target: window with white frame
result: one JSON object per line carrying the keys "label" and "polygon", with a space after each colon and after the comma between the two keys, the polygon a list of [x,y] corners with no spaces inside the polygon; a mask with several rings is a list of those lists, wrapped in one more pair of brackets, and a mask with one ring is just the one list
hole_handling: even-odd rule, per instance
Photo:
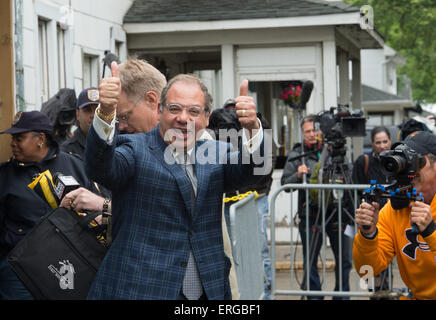
{"label": "window with white frame", "polygon": [[99,78],[99,74],[98,72],[99,70],[98,65],[99,57],[95,55],[85,54],[83,56],[83,88],[96,87],[98,86]]}
{"label": "window with white frame", "polygon": [[58,72],[59,88],[65,88],[66,86],[66,75],[65,54],[65,30],[61,28],[61,27],[58,22],[57,27],[57,40],[58,62]]}
{"label": "window with white frame", "polygon": [[37,16],[36,23],[34,30],[38,30],[37,35],[38,42],[36,54],[38,58],[36,69],[38,80],[35,87],[36,91],[36,106],[38,107],[56,93],[61,88],[74,87],[74,77],[72,70],[73,54],[72,56],[73,43],[72,30],[64,11],[51,1],[33,1],[35,12]]}
{"label": "window with white frame", "polygon": [[48,94],[49,86],[49,82],[48,59],[48,51],[47,28],[47,21],[42,19],[38,19],[38,32],[39,36],[38,37],[39,41],[38,45],[39,53],[39,60],[40,86],[41,90],[40,95],[41,103],[47,101],[49,97],[49,92]]}
{"label": "window with white frame", "polygon": [[368,112],[368,116],[366,124],[368,126],[390,126],[394,125],[394,113],[392,112]]}
{"label": "window with white frame", "polygon": [[115,41],[115,52],[114,52],[117,57],[120,58],[121,54],[121,50],[123,43],[124,42],[119,41]]}

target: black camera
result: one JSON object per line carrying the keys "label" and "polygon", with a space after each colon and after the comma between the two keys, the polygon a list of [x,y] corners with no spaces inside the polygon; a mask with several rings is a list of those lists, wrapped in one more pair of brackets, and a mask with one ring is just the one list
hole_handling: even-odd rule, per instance
{"label": "black camera", "polygon": [[[348,109],[348,105],[338,105],[338,108],[331,107],[329,111],[324,111],[318,114],[315,118],[315,122],[319,123],[319,127],[323,133],[327,141],[337,138],[349,137],[366,136],[366,120],[363,116],[363,110],[353,110],[351,113]],[[338,111],[335,113],[335,108]]]}
{"label": "black camera", "polygon": [[59,112],[58,116],[58,120],[59,124],[64,125],[69,125],[73,124],[76,120],[76,113],[75,109],[71,109],[73,110],[63,110]]}
{"label": "black camera", "polygon": [[382,171],[386,176],[395,178],[400,185],[409,185],[419,170],[425,166],[426,161],[425,157],[419,154],[414,150],[405,144],[398,142],[392,146],[391,150],[383,151],[380,156]]}
{"label": "black camera", "polygon": [[323,136],[323,141],[329,145],[329,151],[334,162],[343,163],[346,152],[345,143],[346,145],[346,137],[350,137],[365,136],[366,132],[366,120],[363,116],[363,112],[360,110],[355,110],[351,113],[348,109],[348,105],[338,105],[338,108],[331,107],[329,111],[320,112],[315,118],[315,128],[319,128],[322,132]]}
{"label": "black camera", "polygon": [[376,185],[376,181],[372,183],[371,188],[365,191],[363,196],[366,201],[370,203],[374,201],[377,202],[382,198],[391,200],[392,209],[399,210],[405,208],[409,205],[410,201],[423,201],[422,194],[418,194],[415,188],[413,188],[412,181],[415,177],[420,169],[424,167],[426,163],[425,157],[419,154],[414,150],[402,142],[398,142],[393,145],[390,150],[385,151],[380,154],[381,167],[382,171],[386,176],[392,177],[396,180],[393,184],[386,187]]}

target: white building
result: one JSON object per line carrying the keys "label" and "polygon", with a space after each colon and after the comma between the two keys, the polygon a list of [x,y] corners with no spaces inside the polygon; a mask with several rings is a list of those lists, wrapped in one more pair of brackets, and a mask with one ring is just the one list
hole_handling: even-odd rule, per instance
{"label": "white building", "polygon": [[368,116],[368,125],[380,125],[391,126],[401,124],[405,113],[405,109],[414,106],[411,92],[410,81],[407,77],[403,77],[403,87],[399,92],[397,83],[398,77],[397,72],[397,68],[405,64],[405,59],[394,50],[386,45],[382,48],[376,49],[362,50],[361,54],[362,68],[362,91],[363,93],[362,104],[365,111]]}
{"label": "white building", "polygon": [[[102,60],[105,50],[110,50],[118,55],[122,59],[126,59],[126,34],[123,28],[123,17],[134,0],[127,0],[120,1],[112,0],[76,1],[62,0],[36,0],[32,1],[14,0],[14,8],[15,32],[16,36],[14,50],[17,76],[15,83],[18,96],[16,110],[37,110],[41,109],[41,104],[57,93],[59,89],[67,87],[75,89],[77,96],[83,88],[98,85],[102,72]],[[18,76],[21,71],[23,76]]]}

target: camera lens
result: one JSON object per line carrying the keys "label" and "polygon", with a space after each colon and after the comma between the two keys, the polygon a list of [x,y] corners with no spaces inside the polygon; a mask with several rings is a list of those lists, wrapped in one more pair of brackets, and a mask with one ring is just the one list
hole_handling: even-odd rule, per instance
{"label": "camera lens", "polygon": [[382,171],[388,176],[392,176],[398,173],[401,173],[405,168],[407,163],[406,159],[400,156],[394,155],[389,156],[381,157],[381,161]]}
{"label": "camera lens", "polygon": [[76,119],[75,112],[75,110],[70,110],[66,111],[62,111],[60,112],[58,117],[59,119],[59,123],[62,125],[68,125],[73,124]]}

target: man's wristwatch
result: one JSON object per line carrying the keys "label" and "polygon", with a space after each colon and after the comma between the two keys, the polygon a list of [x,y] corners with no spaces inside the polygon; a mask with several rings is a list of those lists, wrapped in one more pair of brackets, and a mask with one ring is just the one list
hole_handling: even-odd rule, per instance
{"label": "man's wristwatch", "polygon": [[109,212],[109,208],[110,200],[111,199],[105,198],[103,204],[102,212],[104,213],[108,213]]}

